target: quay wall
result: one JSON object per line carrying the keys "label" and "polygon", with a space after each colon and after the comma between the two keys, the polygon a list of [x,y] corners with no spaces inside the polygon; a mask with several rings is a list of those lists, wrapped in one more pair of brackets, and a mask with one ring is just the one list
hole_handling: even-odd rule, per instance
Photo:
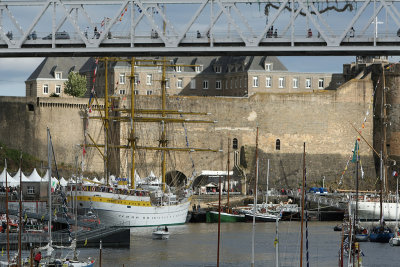
{"label": "quay wall", "polygon": [[[167,100],[167,109],[211,113],[208,117],[184,115],[184,118],[215,120],[215,124],[204,123],[200,124],[184,123],[167,124],[167,130],[175,136],[169,140],[169,145],[185,146],[188,142],[190,147],[220,149],[225,152],[202,152],[188,153],[180,152],[174,154],[174,163],[168,162],[167,170],[176,169],[189,177],[193,171],[192,161],[198,174],[202,170],[226,170],[228,145],[231,151],[230,162],[233,167],[233,154],[232,143],[228,144],[228,140],[238,139],[238,153],[243,145],[247,167],[243,169],[247,175],[246,180],[247,192],[254,182],[256,129],[259,128],[258,144],[260,157],[260,187],[266,186],[267,166],[267,159],[270,159],[270,187],[298,187],[302,180],[303,158],[303,144],[306,143],[306,155],[307,177],[309,185],[321,183],[324,176],[326,186],[337,187],[353,149],[357,133],[351,125],[361,130],[364,138],[371,143],[373,139],[371,100],[373,91],[373,84],[369,76],[362,79],[354,79],[344,84],[336,90],[327,90],[303,93],[259,93],[247,98],[219,97],[169,96]],[[84,111],[89,99],[60,98],[1,97],[0,102],[0,139],[9,146],[32,154],[46,161],[47,157],[46,138],[46,127],[50,128],[55,152],[59,162],[72,165],[79,161],[83,150],[77,146],[83,142]],[[155,163],[161,152],[138,152],[135,157],[140,177],[146,176],[152,171],[157,175],[162,169]],[[135,132],[138,145],[148,145],[150,140],[160,140],[160,123],[138,123]],[[372,151],[362,142],[360,152],[366,179],[375,180],[376,175]],[[87,148],[88,158],[85,162],[85,169],[101,174],[103,170],[103,161],[95,148]],[[161,102],[158,96],[136,96],[135,107],[142,109],[152,109],[160,107]],[[100,120],[90,120],[88,130],[95,141],[101,144],[104,140]],[[354,166],[350,163],[343,177],[342,185],[349,187],[354,184],[353,175]],[[120,123],[121,139],[115,143],[126,144],[126,138],[130,131],[130,126]],[[122,156],[130,155],[126,151],[120,150],[122,175],[126,175],[129,165],[128,161],[122,160]],[[129,100],[122,99],[118,107],[126,107],[130,105]],[[152,156],[139,163],[146,153]],[[278,150],[277,139],[280,143]]]}

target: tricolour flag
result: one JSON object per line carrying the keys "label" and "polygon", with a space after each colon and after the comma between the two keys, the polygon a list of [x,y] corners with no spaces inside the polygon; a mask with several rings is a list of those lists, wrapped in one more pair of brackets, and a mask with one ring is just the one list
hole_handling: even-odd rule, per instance
{"label": "tricolour flag", "polygon": [[355,147],[353,153],[352,161],[354,164],[357,160],[359,155],[359,149],[358,140],[356,140]]}

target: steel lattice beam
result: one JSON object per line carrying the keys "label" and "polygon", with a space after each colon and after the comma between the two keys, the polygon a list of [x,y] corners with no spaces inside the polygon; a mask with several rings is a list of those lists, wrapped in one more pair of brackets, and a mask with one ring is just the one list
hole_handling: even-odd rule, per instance
{"label": "steel lattice beam", "polygon": [[[14,1],[0,1],[0,56],[65,56],[110,55],[114,56],[127,55],[233,55],[399,55],[400,38],[397,33],[400,28],[400,0],[389,1],[383,0],[356,0],[350,2],[346,0],[310,1],[304,0],[244,1],[212,0],[191,0],[183,2],[176,0],[139,0],[135,1],[125,0],[92,0],[80,1],[70,0]],[[271,27],[282,29],[279,33],[270,32]],[[307,35],[308,28],[314,33],[311,37]]]}

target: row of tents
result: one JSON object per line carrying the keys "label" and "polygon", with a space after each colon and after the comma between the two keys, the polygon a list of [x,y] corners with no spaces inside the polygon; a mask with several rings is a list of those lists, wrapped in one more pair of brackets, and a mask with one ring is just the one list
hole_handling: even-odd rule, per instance
{"label": "row of tents", "polygon": [[[7,185],[11,187],[19,186],[21,179],[22,183],[27,182],[49,182],[49,177],[48,170],[43,177],[40,176],[35,168],[29,176],[24,175],[20,168],[14,176],[12,176],[4,169],[0,176],[0,186],[6,186],[6,173],[7,175]],[[135,170],[135,183],[137,184],[144,183],[150,181],[150,184],[161,184],[161,179],[155,176],[152,170],[149,176],[143,179],[140,178]],[[62,177],[58,180],[57,178],[53,177],[51,179],[51,184],[54,189],[59,184],[64,187],[69,183],[75,183],[75,179],[71,178],[67,180]],[[86,178],[82,180],[83,185],[98,185],[105,184],[104,178],[99,179],[95,178],[90,180]],[[110,179],[110,184],[114,184],[120,181],[127,181],[127,179],[117,178],[111,174]]]}

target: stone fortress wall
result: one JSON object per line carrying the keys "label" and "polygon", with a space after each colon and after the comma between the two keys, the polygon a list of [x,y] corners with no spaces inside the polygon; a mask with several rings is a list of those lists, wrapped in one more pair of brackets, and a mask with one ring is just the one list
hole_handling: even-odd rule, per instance
{"label": "stone fortress wall", "polygon": [[[167,163],[172,167],[188,176],[192,173],[191,156],[195,164],[196,171],[207,170],[226,170],[228,138],[238,140],[238,151],[244,145],[246,153],[248,182],[254,177],[254,154],[256,127],[259,127],[260,169],[260,186],[265,186],[267,167],[266,161],[270,158],[270,186],[297,187],[302,178],[303,143],[306,142],[306,154],[307,176],[310,184],[321,182],[325,175],[325,185],[336,185],[352,152],[357,134],[350,124],[360,129],[367,111],[371,106],[373,84],[369,76],[362,79],[353,79],[342,85],[340,89],[301,93],[257,93],[249,98],[224,97],[168,96],[168,109],[212,113],[206,119],[219,121],[215,124],[186,124],[190,146],[223,149],[224,153],[203,152],[174,154],[175,164]],[[21,149],[46,161],[47,157],[46,140],[46,127],[50,128],[58,162],[75,165],[76,157],[81,157],[82,149],[77,146],[83,139],[83,118],[88,99],[55,98],[1,97],[0,102],[0,139],[10,147]],[[150,124],[138,124],[137,134],[139,138],[138,142],[143,144],[149,139],[158,140],[160,135],[158,122]],[[362,142],[360,151],[366,178],[374,180],[376,176],[372,151]],[[95,148],[87,148],[88,156],[87,168],[102,174],[104,164]],[[160,106],[159,96],[140,96],[136,98],[136,108],[155,108]],[[100,143],[104,143],[100,120],[89,120],[89,130],[93,138]],[[365,139],[372,143],[373,135],[372,109],[362,132]],[[145,162],[146,171],[139,171],[139,176],[146,176],[151,169],[156,174],[161,173],[155,163],[156,151],[153,157]],[[181,141],[185,144],[185,128],[179,123],[167,128],[177,136],[184,136]],[[348,186],[354,184],[352,176],[354,167],[350,164],[344,176],[344,183]],[[128,126],[121,126],[121,139],[128,133]],[[122,159],[125,152],[121,150],[121,165],[129,166]],[[143,156],[143,152],[136,152],[137,162]],[[276,139],[280,139],[280,150],[276,148]],[[234,159],[231,155],[231,167]],[[120,144],[127,144],[122,139]],[[121,101],[121,105],[129,104]]]}

